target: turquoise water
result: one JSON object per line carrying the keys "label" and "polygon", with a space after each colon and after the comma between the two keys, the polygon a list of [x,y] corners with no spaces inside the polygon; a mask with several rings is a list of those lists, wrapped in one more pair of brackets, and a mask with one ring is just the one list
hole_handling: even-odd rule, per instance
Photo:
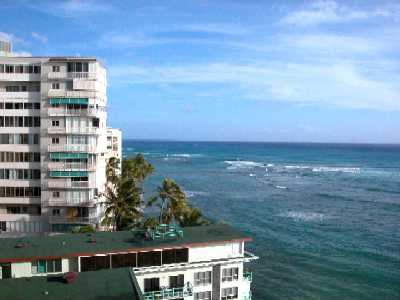
{"label": "turquoise water", "polygon": [[253,295],[256,300],[273,299],[400,299],[400,146],[311,144],[245,143],[146,142],[124,141],[124,156],[140,152],[155,165],[157,171],[148,184],[147,189],[151,190],[163,177],[171,177],[183,186],[192,201],[214,220],[224,220],[254,237],[254,242],[248,245],[249,249],[261,258],[250,266],[254,272]]}

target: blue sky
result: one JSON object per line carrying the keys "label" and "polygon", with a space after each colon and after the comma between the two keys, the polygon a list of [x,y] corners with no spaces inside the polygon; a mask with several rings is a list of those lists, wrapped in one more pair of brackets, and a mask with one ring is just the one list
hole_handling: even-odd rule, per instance
{"label": "blue sky", "polygon": [[149,0],[135,1],[38,1],[2,0],[0,4],[0,38],[12,39],[16,53],[23,55],[75,55],[99,57],[107,66],[109,83],[109,124],[122,129],[125,137],[153,139],[205,140],[350,142],[400,143],[400,1],[254,1],[250,0],[156,1]]}

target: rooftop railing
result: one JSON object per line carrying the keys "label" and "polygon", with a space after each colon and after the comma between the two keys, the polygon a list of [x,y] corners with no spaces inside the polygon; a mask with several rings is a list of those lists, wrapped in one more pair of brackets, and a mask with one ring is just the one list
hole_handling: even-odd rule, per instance
{"label": "rooftop railing", "polygon": [[252,298],[252,294],[250,290],[248,293],[247,293],[243,296],[243,300],[251,300]]}
{"label": "rooftop railing", "polygon": [[179,226],[168,224],[160,224],[155,227],[155,228],[150,230],[146,232],[147,238],[154,240],[159,239],[167,239],[174,238],[183,237],[183,230],[178,227]]}
{"label": "rooftop railing", "polygon": [[193,295],[193,292],[191,288],[183,287],[179,287],[181,288],[167,288],[157,291],[147,292],[143,293],[144,300],[155,300],[174,299],[180,299],[185,297],[189,297]]}
{"label": "rooftop railing", "polygon": [[246,281],[252,282],[252,272],[244,272],[243,275],[243,279]]}

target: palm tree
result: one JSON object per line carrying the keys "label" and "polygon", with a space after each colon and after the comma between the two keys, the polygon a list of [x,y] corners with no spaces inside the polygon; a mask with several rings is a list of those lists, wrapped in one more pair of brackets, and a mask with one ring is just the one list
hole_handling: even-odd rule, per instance
{"label": "palm tree", "polygon": [[153,205],[158,200],[160,200],[160,206],[159,223],[169,224],[173,221],[176,221],[179,225],[184,226],[202,225],[208,222],[202,218],[202,214],[198,208],[193,208],[189,202],[185,193],[175,181],[171,179],[165,178],[158,190],[156,196],[151,198],[148,203],[149,206]]}
{"label": "palm tree", "polygon": [[107,181],[104,194],[106,207],[105,216],[102,221],[103,225],[114,228],[112,230],[122,230],[138,226],[142,215],[143,199],[142,201],[143,190],[142,188],[143,182],[154,170],[153,166],[145,160],[142,155],[138,155],[131,159],[124,160],[122,164],[122,171],[119,175],[118,168],[120,163],[118,159],[112,158],[107,162],[106,173]]}

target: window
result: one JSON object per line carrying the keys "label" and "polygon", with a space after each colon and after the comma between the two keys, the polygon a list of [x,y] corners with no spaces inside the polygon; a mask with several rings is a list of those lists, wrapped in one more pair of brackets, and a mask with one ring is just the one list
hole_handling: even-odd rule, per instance
{"label": "window", "polygon": [[80,258],[81,262],[81,271],[84,272],[89,271],[93,271],[110,268],[110,256],[108,255],[106,256],[102,256],[82,257]]}
{"label": "window", "polygon": [[161,266],[161,251],[151,251],[149,252],[139,252],[138,255],[138,267]]}
{"label": "window", "polygon": [[169,276],[169,288],[179,288],[184,287],[184,274],[180,274],[176,276]]}
{"label": "window", "polygon": [[21,212],[21,208],[17,206],[13,206],[15,207],[7,207],[7,214],[20,214]]}
{"label": "window", "polygon": [[60,192],[58,191],[53,191],[53,198],[59,198],[60,196]]}
{"label": "window", "polygon": [[52,215],[55,216],[60,216],[60,209],[53,209],[52,211]]}
{"label": "window", "polygon": [[145,278],[144,281],[144,292],[159,291],[160,289],[160,287],[159,278]]}
{"label": "window", "polygon": [[228,281],[238,280],[238,272],[239,272],[238,268],[227,268],[222,270],[222,280],[223,282]]}
{"label": "window", "polygon": [[221,298],[221,300],[236,299],[238,298],[238,289],[237,287],[233,287],[231,288],[226,288],[222,289]]}
{"label": "window", "polygon": [[58,83],[52,83],[52,89],[56,89],[56,90],[60,89],[60,84]]}
{"label": "window", "polygon": [[60,66],[52,66],[52,71],[55,72],[60,72]]}
{"label": "window", "polygon": [[211,291],[206,291],[204,292],[194,293],[194,300],[211,300]]}
{"label": "window", "polygon": [[203,272],[198,272],[194,274],[194,284],[195,286],[211,284],[212,277],[211,277],[212,275],[211,271],[207,271]]}
{"label": "window", "polygon": [[52,138],[52,144],[59,144],[59,139],[57,136],[56,138]]}
{"label": "window", "polygon": [[33,123],[34,127],[40,127],[40,117],[34,117],[33,119]]}
{"label": "window", "polygon": [[55,127],[59,127],[59,120],[52,120],[52,126]]}
{"label": "window", "polygon": [[0,221],[0,231],[4,231],[5,233],[6,229],[6,222],[4,221]]}
{"label": "window", "polygon": [[136,253],[129,253],[127,254],[118,254],[112,255],[112,268],[131,267],[136,267],[136,263],[137,255]]}
{"label": "window", "polygon": [[31,264],[31,270],[32,274],[47,273],[53,273],[62,272],[62,268],[61,259],[55,259],[53,260],[41,260],[33,261]]}

